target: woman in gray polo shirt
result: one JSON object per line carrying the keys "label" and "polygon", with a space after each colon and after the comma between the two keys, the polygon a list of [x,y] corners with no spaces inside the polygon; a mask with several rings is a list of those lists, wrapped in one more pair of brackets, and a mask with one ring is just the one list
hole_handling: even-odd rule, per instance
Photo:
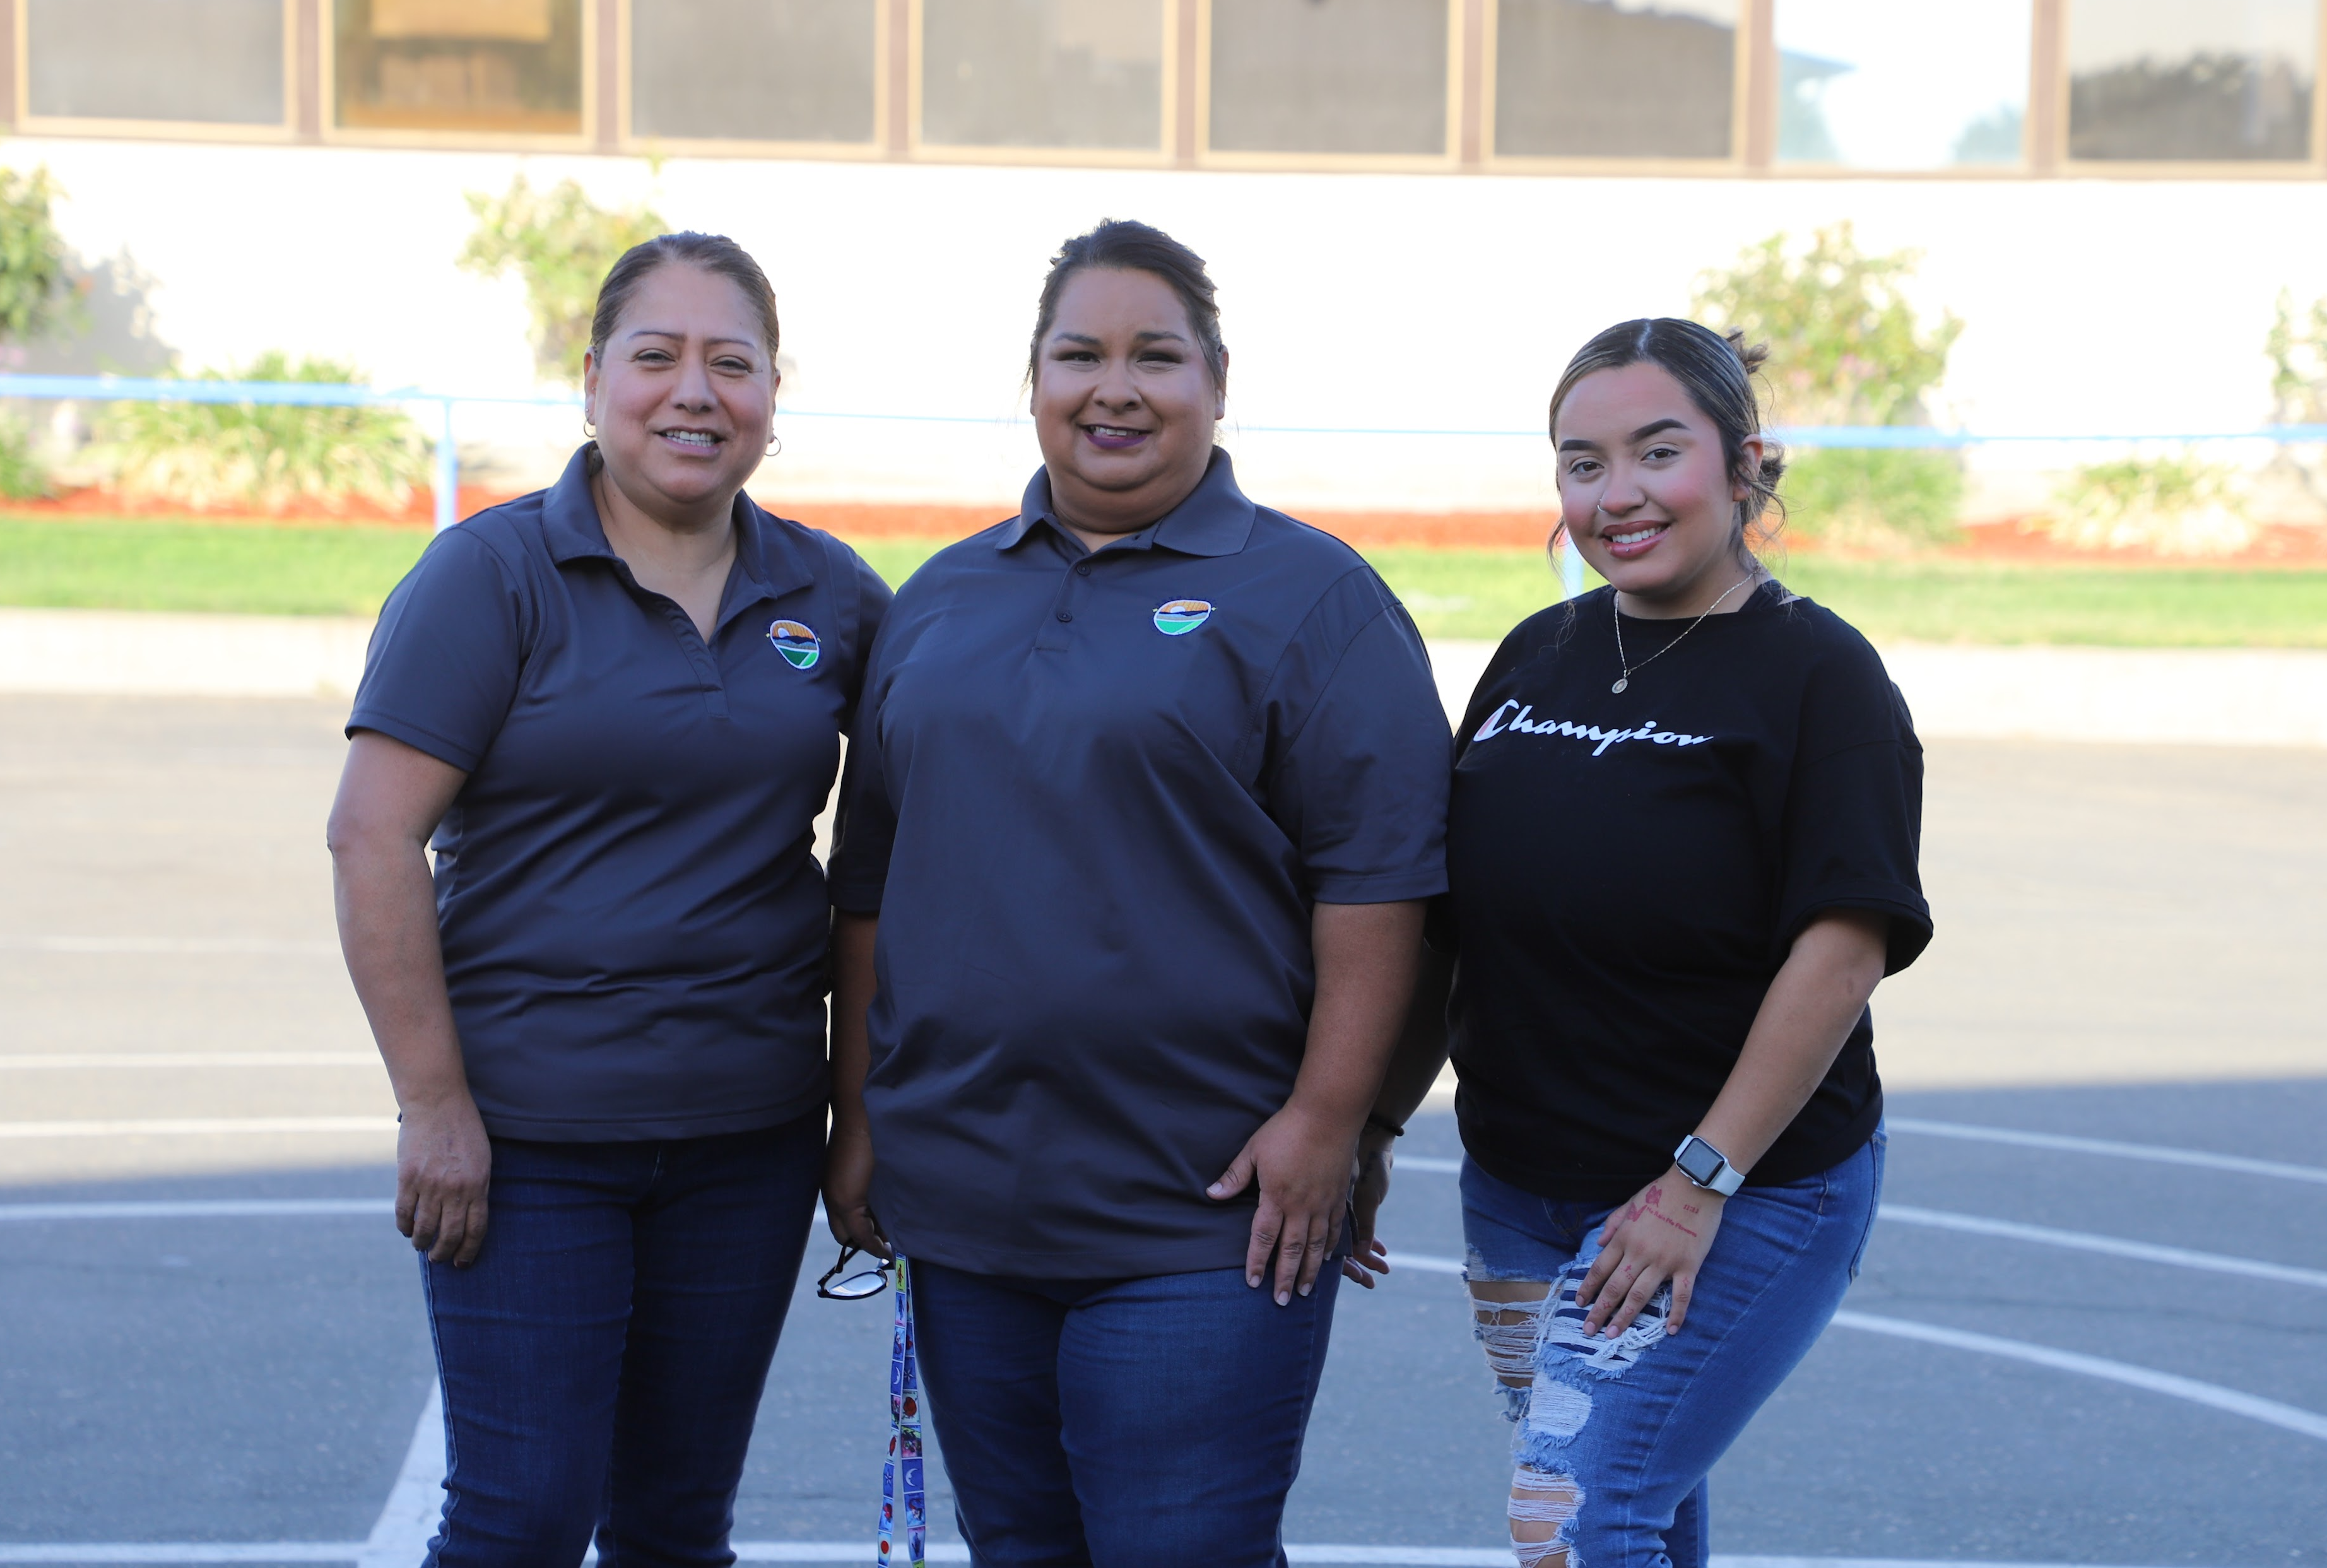
{"label": "woman in gray polo shirt", "polygon": [[342,945],[401,1107],[397,1222],[418,1250],[444,1394],[449,1491],[432,1564],[577,1563],[593,1537],[608,1561],[724,1561],[734,1489],[817,1199],[827,1097],[823,997],[829,902],[810,844],[888,590],[845,545],[761,510],[742,490],[771,441],[779,330],[771,288],[752,258],[726,238],[684,233],[650,241],[621,257],[601,289],[584,378],[593,434],[552,488],[484,512],[439,537],[385,605],[348,728],[352,744],[330,826]]}

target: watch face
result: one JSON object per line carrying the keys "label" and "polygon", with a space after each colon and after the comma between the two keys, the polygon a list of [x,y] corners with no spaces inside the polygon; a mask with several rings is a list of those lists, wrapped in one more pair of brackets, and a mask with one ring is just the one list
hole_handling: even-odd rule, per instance
{"label": "watch face", "polygon": [[1691,1139],[1676,1157],[1676,1163],[1692,1181],[1700,1184],[1709,1183],[1720,1168],[1722,1158],[1701,1140]]}

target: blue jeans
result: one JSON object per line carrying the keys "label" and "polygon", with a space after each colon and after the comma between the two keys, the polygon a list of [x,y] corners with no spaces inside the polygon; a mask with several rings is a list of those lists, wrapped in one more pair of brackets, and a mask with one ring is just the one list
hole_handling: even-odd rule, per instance
{"label": "blue jeans", "polygon": [[468,1268],[421,1262],[443,1387],[449,1460],[443,1521],[425,1561],[429,1566],[579,1564],[593,1536],[604,1568],[668,1563],[726,1568],[733,1506],[764,1382],[799,1271],[820,1180],[825,1120],[822,1110],[775,1129],[663,1142],[556,1143],[493,1139],[487,1241]]}
{"label": "blue jeans", "polygon": [[1551,1567],[1564,1549],[1567,1568],[1705,1568],[1710,1555],[1706,1475],[1825,1329],[1855,1274],[1879,1202],[1886,1134],[1879,1128],[1868,1144],[1824,1173],[1784,1185],[1744,1188],[1729,1199],[1678,1334],[1665,1336],[1668,1286],[1622,1335],[1584,1339],[1575,1292],[1600,1251],[1600,1230],[1614,1206],[1544,1199],[1498,1180],[1466,1159],[1461,1174],[1469,1281],[1548,1282],[1543,1300],[1491,1301],[1473,1295],[1475,1331],[1501,1382],[1506,1418],[1514,1423],[1513,1548],[1523,1568]]}
{"label": "blue jeans", "polygon": [[1311,1295],[1278,1308],[1269,1290],[1247,1287],[1241,1267],[1110,1281],[1052,1281],[983,1275],[918,1262],[913,1267],[918,1340],[930,1413],[957,1498],[958,1522],[978,1568],[1099,1568],[1200,1563],[1210,1568],[1282,1566],[1281,1521],[1326,1355],[1338,1277],[1328,1264]]}

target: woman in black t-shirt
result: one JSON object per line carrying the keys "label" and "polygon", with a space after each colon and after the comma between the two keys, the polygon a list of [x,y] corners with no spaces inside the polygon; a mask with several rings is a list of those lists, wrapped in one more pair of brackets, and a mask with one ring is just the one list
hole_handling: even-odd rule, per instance
{"label": "woman in black t-shirt", "polygon": [[[1509,1511],[1512,1544],[1523,1568],[1654,1560],[1696,1568],[1707,1558],[1705,1476],[1829,1321],[1855,1268],[1879,1199],[1883,1137],[1866,1001],[1879,979],[1912,961],[1931,934],[1918,875],[1921,755],[1903,703],[1866,640],[1835,615],[1771,580],[1747,550],[1746,531],[1771,499],[1783,462],[1762,434],[1750,375],[1760,356],[1691,322],[1628,322],[1594,338],[1567,368],[1550,406],[1565,528],[1611,586],[1531,617],[1508,637],[1481,679],[1461,732],[1448,835],[1450,891],[1435,945],[1455,955],[1449,1022],[1463,1141],[1467,1265],[1477,1328],[1517,1430]],[[1394,1067],[1364,1142],[1358,1265],[1383,1267],[1370,1212],[1387,1181],[1388,1139],[1435,1076],[1439,1050],[1417,1029]]]}

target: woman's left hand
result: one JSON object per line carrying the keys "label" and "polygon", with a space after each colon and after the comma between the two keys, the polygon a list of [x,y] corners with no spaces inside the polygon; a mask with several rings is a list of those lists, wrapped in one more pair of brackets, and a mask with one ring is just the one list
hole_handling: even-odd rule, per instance
{"label": "woman's left hand", "polygon": [[1577,1290],[1577,1303],[1586,1308],[1585,1335],[1621,1333],[1669,1280],[1673,1299],[1666,1319],[1666,1333],[1677,1333],[1683,1324],[1693,1289],[1719,1226],[1725,1199],[1698,1187],[1674,1167],[1609,1217],[1602,1233],[1603,1249]]}
{"label": "woman's left hand", "polygon": [[1350,1198],[1355,1134],[1310,1113],[1296,1102],[1289,1103],[1260,1126],[1207,1194],[1217,1201],[1233,1197],[1257,1180],[1260,1198],[1250,1232],[1246,1269],[1248,1285],[1259,1286],[1272,1254],[1276,1256],[1275,1296],[1278,1305],[1288,1304],[1294,1291],[1308,1296],[1335,1239]]}

